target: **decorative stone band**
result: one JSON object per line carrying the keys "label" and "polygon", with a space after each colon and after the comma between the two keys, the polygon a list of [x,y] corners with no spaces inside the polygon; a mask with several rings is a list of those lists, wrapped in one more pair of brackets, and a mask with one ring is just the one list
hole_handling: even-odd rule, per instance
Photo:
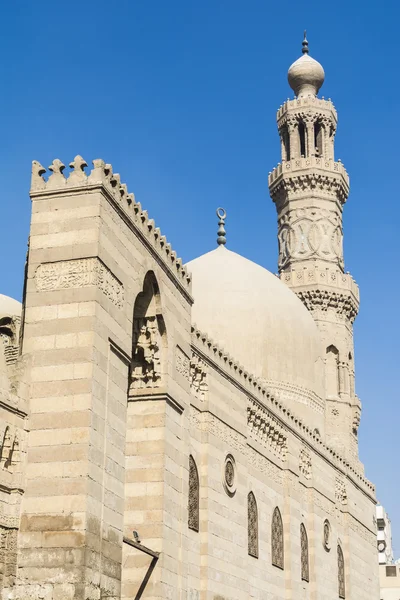
{"label": "decorative stone band", "polygon": [[[346,172],[342,164],[331,161],[326,161],[322,158],[311,157],[309,158],[302,158],[285,161],[277,166],[269,175],[268,179],[270,194],[273,201],[277,204],[278,208],[287,200],[288,196],[292,197],[301,197],[306,193],[313,191],[318,193],[322,196],[339,200],[342,205],[346,202],[349,192],[349,180]],[[332,168],[325,166],[329,163]],[[320,164],[313,164],[317,162],[318,160]]]}
{"label": "decorative stone band", "polygon": [[288,447],[287,440],[284,430],[278,422],[265,408],[262,404],[253,399],[249,398],[247,408],[247,423],[249,430],[250,436],[254,438],[270,450],[277,456],[283,460],[286,460]]}
{"label": "decorative stone band", "polygon": [[79,259],[49,263],[42,263],[37,269],[35,274],[36,284],[38,291],[49,291],[75,288],[92,287],[96,287],[102,291],[104,295],[108,297],[110,301],[119,308],[122,308],[124,303],[124,289],[122,284],[98,257]]}
{"label": "decorative stone band", "polygon": [[317,413],[323,415],[325,411],[324,402],[318,395],[311,391],[301,387],[282,382],[278,383],[270,380],[263,380],[263,384],[271,391],[275,398],[287,404],[292,403],[296,403],[306,405]]}
{"label": "decorative stone band", "polygon": [[323,114],[331,115],[337,123],[337,112],[331,100],[320,99],[314,96],[315,97],[306,97],[296,98],[292,100],[288,100],[282,105],[280,107],[277,112],[277,118],[278,122],[288,113],[300,111],[304,112],[310,109],[318,115],[318,111]]}
{"label": "decorative stone band", "polygon": [[52,173],[46,181],[43,176],[47,170],[38,162],[33,160],[32,167],[31,188],[30,193],[32,200],[45,196],[82,190],[88,191],[100,188],[107,196],[115,208],[122,211],[125,219],[132,224],[145,242],[161,259],[168,268],[169,272],[176,278],[187,294],[191,289],[191,279],[190,275],[167,241],[166,237],[162,235],[160,229],[155,226],[154,220],[149,219],[147,211],[142,210],[141,204],[136,202],[133,194],[128,192],[127,186],[121,183],[119,174],[113,174],[112,166],[101,159],[93,160],[93,168],[88,176],[84,170],[88,165],[84,159],[78,155],[69,165],[72,170],[66,178],[63,172],[66,167],[59,159],[55,159],[49,169]]}
{"label": "decorative stone band", "polygon": [[357,284],[349,273],[343,273],[336,269],[321,269],[316,266],[308,269],[293,270],[281,273],[280,277],[282,281],[292,289],[310,311],[316,311],[320,310],[326,312],[332,309],[340,316],[347,318],[352,324],[358,314],[359,304],[359,289]]}
{"label": "decorative stone band", "polygon": [[232,383],[253,400],[259,401],[271,417],[276,419],[281,427],[298,435],[312,447],[314,451],[321,455],[332,464],[344,475],[350,479],[356,485],[360,487],[369,495],[371,499],[375,501],[375,486],[368,480],[348,461],[331,448],[322,442],[321,438],[298,418],[288,407],[284,406],[258,378],[252,375],[204,333],[198,330],[194,324],[191,329],[192,333],[192,345],[193,351],[214,368],[232,381]]}

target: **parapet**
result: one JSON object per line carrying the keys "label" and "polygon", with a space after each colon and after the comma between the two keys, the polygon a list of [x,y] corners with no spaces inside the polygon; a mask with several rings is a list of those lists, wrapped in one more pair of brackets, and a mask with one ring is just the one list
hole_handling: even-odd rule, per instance
{"label": "parapet", "polygon": [[191,292],[191,276],[183,264],[182,260],[171,247],[166,238],[155,224],[154,220],[149,218],[146,210],[142,210],[141,204],[135,201],[134,193],[129,193],[126,184],[121,183],[120,174],[113,174],[112,164],[107,164],[101,159],[93,159],[93,168],[89,174],[84,171],[87,166],[86,161],[78,154],[69,165],[71,171],[65,176],[64,171],[66,167],[59,159],[55,159],[48,168],[51,173],[46,181],[44,177],[46,170],[38,161],[32,161],[32,171],[30,195],[32,199],[77,191],[81,190],[86,192],[100,189],[107,197],[110,202],[133,227],[139,234],[146,245],[150,247],[164,263],[172,274],[184,288],[186,292]]}
{"label": "parapet", "polygon": [[313,113],[314,114],[320,113],[320,116],[328,116],[336,125],[337,121],[337,113],[335,107],[330,99],[326,100],[323,98],[321,99],[314,96],[304,96],[306,97],[296,98],[292,100],[288,99],[284,104],[280,106],[277,112],[278,125],[286,115],[296,113],[302,113],[307,114],[311,108]]}

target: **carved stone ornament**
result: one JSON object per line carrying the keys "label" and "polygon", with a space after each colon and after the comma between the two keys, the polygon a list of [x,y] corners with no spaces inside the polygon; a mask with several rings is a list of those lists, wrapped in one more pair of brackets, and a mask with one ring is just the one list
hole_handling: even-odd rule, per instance
{"label": "carved stone ornament", "polygon": [[279,244],[279,260],[278,264],[280,269],[284,268],[289,261],[302,260],[314,257],[322,258],[339,264],[343,262],[342,234],[339,217],[333,212],[327,211],[298,209],[295,213],[283,216],[279,222],[278,240]]}
{"label": "carved stone ornament", "polygon": [[228,454],[225,459],[224,465],[223,478],[223,482],[224,488],[227,494],[232,498],[236,492],[236,466],[235,461],[232,455]]}
{"label": "carved stone ornament", "polygon": [[247,410],[247,422],[250,435],[272,451],[276,455],[285,460],[287,456],[287,436],[284,431],[273,417],[258,403],[249,398]]}
{"label": "carved stone ornament", "polygon": [[204,401],[206,398],[208,390],[208,381],[206,363],[197,356],[193,354],[190,364],[190,389],[192,394],[199,400]]}
{"label": "carved stone ornament", "polygon": [[20,444],[18,432],[12,429],[7,425],[0,438],[1,443],[0,450],[0,468],[6,471],[13,472],[15,468],[20,462]]}
{"label": "carved stone ornament", "polygon": [[175,364],[177,372],[183,377],[190,382],[190,359],[183,351],[179,346],[177,346],[175,356]]}
{"label": "carved stone ornament", "polygon": [[329,522],[327,519],[324,521],[323,528],[323,546],[325,550],[325,551],[330,552],[331,548],[331,527]]}
{"label": "carved stone ornament", "polygon": [[299,461],[299,470],[302,475],[308,480],[311,479],[312,473],[312,462],[310,453],[305,449],[307,448],[302,448],[300,452]]}
{"label": "carved stone ornament", "polygon": [[161,353],[162,341],[156,316],[146,317],[134,319],[134,348],[132,360],[131,379],[130,389],[138,389],[159,387],[161,383]]}
{"label": "carved stone ornament", "polygon": [[80,259],[50,263],[43,263],[37,268],[35,276],[38,291],[48,291],[78,288],[90,287],[94,286],[101,290],[104,295],[108,297],[110,301],[118,307],[122,308],[124,301],[124,289],[121,283],[105,265],[99,258],[90,258]]}
{"label": "carved stone ornament", "polygon": [[15,582],[17,566],[17,538],[18,530],[4,527],[0,527],[0,591],[4,588],[9,588],[13,586]]}
{"label": "carved stone ornament", "polygon": [[341,478],[337,477],[336,476],[335,485],[335,497],[338,502],[343,505],[347,505],[347,492],[345,483]]}

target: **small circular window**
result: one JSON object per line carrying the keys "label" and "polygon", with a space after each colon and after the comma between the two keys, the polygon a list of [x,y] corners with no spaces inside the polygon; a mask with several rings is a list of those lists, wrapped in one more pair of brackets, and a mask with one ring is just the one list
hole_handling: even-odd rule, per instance
{"label": "small circular window", "polygon": [[228,454],[226,457],[224,465],[223,482],[225,490],[229,496],[233,496],[236,491],[236,466],[235,461],[232,455]]}

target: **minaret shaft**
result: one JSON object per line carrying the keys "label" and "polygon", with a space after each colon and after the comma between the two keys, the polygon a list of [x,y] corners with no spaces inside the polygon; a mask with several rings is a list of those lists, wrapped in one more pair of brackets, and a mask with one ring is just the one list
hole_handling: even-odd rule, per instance
{"label": "minaret shaft", "polygon": [[361,406],[355,392],[354,373],[353,323],[358,311],[359,303],[358,287],[349,273],[344,273],[343,239],[342,224],[343,208],[349,193],[349,179],[342,162],[334,162],[334,142],[337,124],[337,113],[331,101],[317,98],[316,94],[323,81],[323,68],[306,53],[289,68],[289,82],[297,94],[297,98],[288,101],[278,110],[277,118],[282,160],[269,176],[269,190],[277,209],[279,254],[278,265],[280,277],[297,295],[312,314],[321,332],[325,365],[326,431],[328,442],[351,459],[358,459],[357,433]]}

